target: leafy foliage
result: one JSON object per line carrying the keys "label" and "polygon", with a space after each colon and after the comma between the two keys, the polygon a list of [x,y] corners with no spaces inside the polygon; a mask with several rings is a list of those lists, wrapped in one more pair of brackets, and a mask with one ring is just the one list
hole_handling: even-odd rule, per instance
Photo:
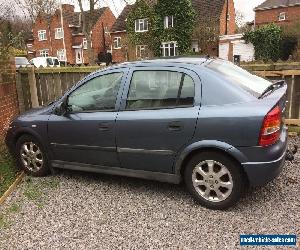
{"label": "leafy foliage", "polygon": [[258,29],[251,31],[246,32],[244,36],[244,38],[246,42],[250,42],[254,45],[255,51],[255,56],[256,60],[262,60],[266,61],[269,60],[276,61],[280,58],[281,52],[280,47],[281,49],[281,44],[282,40],[283,32],[281,27],[277,25],[273,24],[269,24],[258,28]]}
{"label": "leafy foliage", "polygon": [[[137,1],[133,10],[129,15],[127,19],[127,24],[128,42],[133,45],[148,45],[149,49],[153,52],[155,56],[160,56],[160,48],[161,42],[177,41],[178,45],[179,54],[189,53],[190,48],[195,19],[196,14],[189,0],[177,0],[175,5],[173,0],[158,0],[158,3],[154,7],[150,6],[143,0]],[[149,32],[135,32],[135,20],[148,18]],[[174,16],[174,27],[166,29],[164,27],[164,20],[165,16]]]}
{"label": "leafy foliage", "polygon": [[[155,33],[157,38],[158,36],[161,42],[177,41],[178,45],[178,49],[180,54],[184,54],[189,52],[191,44],[191,40],[194,28],[196,14],[189,0],[177,0],[175,5],[173,0],[158,0],[155,10],[157,17],[155,25]],[[167,16],[173,16],[174,20],[174,27],[166,29],[164,27],[164,18]]]}
{"label": "leafy foliage", "polygon": [[[154,51],[156,48],[157,44],[159,41],[157,37],[155,37],[155,31],[156,27],[154,25],[158,22],[156,21],[157,17],[153,7],[149,6],[144,0],[140,0],[138,1],[137,1],[134,8],[129,14],[127,18],[127,24],[126,22],[127,27],[128,39],[128,45],[148,45],[150,49]],[[146,19],[144,18],[148,18],[148,32],[135,32],[135,21],[138,19]]]}

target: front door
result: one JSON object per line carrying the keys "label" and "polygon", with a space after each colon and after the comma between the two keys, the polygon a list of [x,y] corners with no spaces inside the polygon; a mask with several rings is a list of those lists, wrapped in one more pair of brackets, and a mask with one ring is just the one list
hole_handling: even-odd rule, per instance
{"label": "front door", "polygon": [[53,155],[53,160],[67,162],[106,166],[119,167],[119,159],[118,161],[115,139],[116,141],[116,122],[117,110],[120,104],[117,100],[120,100],[122,92],[120,87],[126,76],[126,71],[119,70],[110,72],[93,78],[81,85],[69,94],[68,100],[68,104],[70,108],[70,112],[63,116],[51,115],[48,125],[48,131],[49,139]]}
{"label": "front door", "polygon": [[75,49],[75,52],[76,64],[82,64],[83,62],[83,50],[81,49]]}
{"label": "front door", "polygon": [[140,67],[133,70],[130,84],[124,92],[122,99],[122,106],[117,118],[117,144],[121,165],[122,167],[131,169],[157,172],[172,173],[175,158],[179,151],[192,139],[196,125],[197,118],[200,106],[201,87],[199,77],[193,72],[177,68],[144,68]]}

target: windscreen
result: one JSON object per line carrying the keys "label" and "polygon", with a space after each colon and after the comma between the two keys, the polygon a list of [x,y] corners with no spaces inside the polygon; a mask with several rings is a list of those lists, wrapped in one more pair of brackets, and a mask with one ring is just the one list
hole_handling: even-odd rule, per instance
{"label": "windscreen", "polygon": [[256,97],[258,97],[266,90],[268,86],[272,84],[272,82],[263,78],[260,77],[252,74],[245,70],[229,62],[220,60],[214,60],[210,62],[209,62],[206,67],[214,71],[219,73],[224,77],[228,79],[229,81],[238,85],[242,88]]}

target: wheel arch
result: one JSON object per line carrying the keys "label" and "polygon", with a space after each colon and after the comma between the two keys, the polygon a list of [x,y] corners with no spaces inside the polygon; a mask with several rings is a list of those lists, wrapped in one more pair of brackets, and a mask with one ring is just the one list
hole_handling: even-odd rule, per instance
{"label": "wheel arch", "polygon": [[243,154],[237,149],[231,145],[228,144],[224,142],[216,141],[200,141],[190,145],[183,150],[180,155],[177,159],[175,166],[175,174],[182,176],[184,176],[182,174],[187,164],[192,157],[197,154],[204,152],[216,152],[220,153],[229,157],[240,165],[243,172],[246,174],[243,167],[242,168],[242,163],[247,161],[247,157]]}

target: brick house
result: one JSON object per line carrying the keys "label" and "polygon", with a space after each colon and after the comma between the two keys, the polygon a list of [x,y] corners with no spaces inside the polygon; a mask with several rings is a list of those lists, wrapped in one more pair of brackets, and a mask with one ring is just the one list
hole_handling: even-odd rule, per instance
{"label": "brick house", "polygon": [[[197,15],[196,26],[200,23],[205,25],[208,19],[214,19],[216,22],[216,27],[213,27],[218,30],[219,35],[232,35],[235,31],[235,9],[233,0],[217,0],[213,1],[205,0],[191,0],[192,5]],[[112,42],[112,54],[113,62],[122,62],[130,60],[143,59],[145,54],[146,46],[140,45],[136,46],[136,48],[129,48],[125,46],[126,42],[126,20],[129,12],[133,10],[134,5],[127,5],[123,10],[113,26],[111,34]],[[167,55],[163,52],[162,56],[176,56],[176,42],[162,42],[162,51],[170,51]],[[218,41],[211,41],[210,54],[214,56],[218,55]],[[199,48],[199,41],[194,36],[191,46],[191,50],[195,52],[201,52],[201,48]],[[165,27],[169,25],[173,25],[174,20],[169,20],[171,17],[165,17]],[[147,0],[146,2],[151,6],[156,4],[158,0]],[[145,22],[142,26],[149,27]],[[143,21],[147,22],[147,18]],[[141,32],[140,30],[135,32]]]}
{"label": "brick house", "polygon": [[[61,62],[65,62],[69,64],[85,64],[89,63],[87,51],[87,44],[86,39],[82,31],[82,13],[74,11],[74,5],[62,4],[61,9],[57,9],[53,15],[39,15],[36,20],[32,30],[33,38],[27,42],[28,53],[29,57],[48,56],[56,56]],[[109,33],[116,19],[112,12],[108,7],[105,7],[95,10],[91,14],[88,10],[84,14],[91,22],[93,27],[91,31],[92,47],[94,51],[95,58],[102,53],[105,53],[111,49],[111,41]]]}
{"label": "brick house", "polygon": [[271,23],[275,23],[279,25],[289,25],[294,24],[298,22],[300,22],[300,0],[267,0],[260,5],[258,6],[254,9],[255,13],[255,27]]}

